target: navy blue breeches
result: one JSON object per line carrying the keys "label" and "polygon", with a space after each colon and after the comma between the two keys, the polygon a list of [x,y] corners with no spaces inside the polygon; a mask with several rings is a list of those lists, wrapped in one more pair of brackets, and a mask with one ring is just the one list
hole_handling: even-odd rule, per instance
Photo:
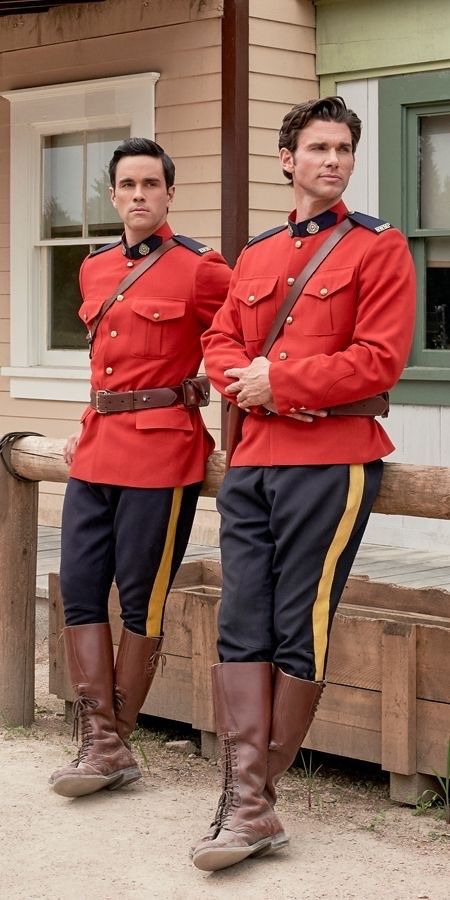
{"label": "navy blue breeches", "polygon": [[162,634],[165,602],[173,580],[187,547],[201,485],[200,483],[176,488],[132,488],[88,483],[77,479],[70,479],[66,491],[63,510],[60,582],[64,605],[66,626],[108,622],[108,596],[114,576],[119,592],[122,619],[126,628],[141,635],[154,636]]}
{"label": "navy blue breeches", "polygon": [[322,680],[325,674],[329,637],[333,618],[366,526],[381,481],[383,462],[379,460],[366,464],[309,466],[245,467],[230,468],[217,499],[221,516],[221,547],[224,582],[219,621],[219,657],[222,662],[272,661],[287,674],[310,680]]}

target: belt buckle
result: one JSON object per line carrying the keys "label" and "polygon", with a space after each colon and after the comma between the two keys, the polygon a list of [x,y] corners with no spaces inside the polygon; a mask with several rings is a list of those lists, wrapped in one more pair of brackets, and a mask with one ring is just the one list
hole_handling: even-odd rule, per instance
{"label": "belt buckle", "polygon": [[99,398],[102,396],[108,395],[111,391],[104,390],[100,390],[96,392],[95,405],[95,410],[98,414],[103,415],[109,414],[108,413],[108,411],[99,408]]}

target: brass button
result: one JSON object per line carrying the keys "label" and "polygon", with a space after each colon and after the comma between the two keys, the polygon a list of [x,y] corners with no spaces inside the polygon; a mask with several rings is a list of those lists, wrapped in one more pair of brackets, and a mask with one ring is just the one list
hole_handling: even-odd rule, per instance
{"label": "brass button", "polygon": [[113,371],[112,367],[108,366],[107,368],[106,366],[105,373],[109,375],[113,373]]}
{"label": "brass button", "polygon": [[296,413],[297,409],[293,407],[291,408],[290,409],[290,413],[292,414]]}
{"label": "brass button", "polygon": [[286,319],[286,323],[288,324],[292,324],[293,320],[293,317],[289,315]]}
{"label": "brass button", "polygon": [[126,264],[129,268],[133,267],[133,263],[134,262],[130,261]]}
{"label": "brass button", "polygon": [[248,298],[248,302],[252,303],[253,302],[256,300],[255,295],[251,294]]}
{"label": "brass button", "polygon": [[295,242],[295,246],[297,249],[301,248],[302,245],[302,241],[298,240]]}
{"label": "brass button", "polygon": [[322,287],[324,288],[320,289],[320,295],[322,296],[326,296],[328,292],[328,289],[326,287]]}
{"label": "brass button", "polygon": [[120,302],[124,300],[124,296],[123,294],[119,294],[116,299],[116,300]]}
{"label": "brass button", "polygon": [[112,338],[116,338],[118,336],[118,332],[116,330],[112,330],[110,333],[110,335]]}
{"label": "brass button", "polygon": [[153,315],[153,318],[157,320],[161,317],[160,316],[159,312],[155,312]]}
{"label": "brass button", "polygon": [[279,357],[280,360],[285,360],[287,357],[287,353],[283,351],[284,352],[280,352]]}
{"label": "brass button", "polygon": [[295,280],[295,278],[291,276],[292,277],[288,277],[287,280],[288,285],[292,286],[294,284]]}

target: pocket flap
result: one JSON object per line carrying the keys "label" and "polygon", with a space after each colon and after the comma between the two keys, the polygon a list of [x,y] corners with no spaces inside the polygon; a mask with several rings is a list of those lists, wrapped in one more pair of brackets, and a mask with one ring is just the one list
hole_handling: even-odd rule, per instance
{"label": "pocket flap", "polygon": [[157,429],[164,430],[166,429],[188,431],[193,432],[193,427],[189,413],[185,408],[168,408],[145,409],[136,412],[136,430]]}
{"label": "pocket flap", "polygon": [[81,305],[78,311],[78,315],[85,324],[89,324],[96,317],[105,301],[105,298],[99,298],[95,299],[86,299]]}
{"label": "pocket flap", "polygon": [[327,270],[314,274],[307,283],[302,293],[308,295],[316,297],[318,299],[325,300],[331,295],[337,292],[350,283],[353,277],[354,271],[354,267],[346,267],[346,268]]}
{"label": "pocket flap", "polygon": [[274,291],[280,276],[260,276],[246,279],[240,279],[236,284],[233,290],[233,294],[239,298],[244,304],[250,307],[254,305],[271,294]]}
{"label": "pocket flap", "polygon": [[142,298],[135,297],[131,302],[131,309],[137,314],[157,324],[160,322],[181,318],[185,315],[186,301],[173,298],[162,298],[158,297]]}

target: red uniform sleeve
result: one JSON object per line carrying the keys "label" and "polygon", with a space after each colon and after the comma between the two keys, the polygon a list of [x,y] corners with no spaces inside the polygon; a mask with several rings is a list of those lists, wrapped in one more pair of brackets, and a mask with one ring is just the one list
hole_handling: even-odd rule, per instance
{"label": "red uniform sleeve", "polygon": [[209,327],[217,311],[223,304],[227,294],[231,273],[231,269],[221,255],[216,252],[205,254],[197,268],[193,292],[196,314],[203,327]]}
{"label": "red uniform sleeve", "polygon": [[291,358],[272,362],[269,375],[274,400],[279,413],[286,414],[293,408],[303,407],[313,409],[325,408],[369,397],[393,387],[398,380],[406,363],[411,344],[415,318],[415,275],[413,263],[406,241],[398,230],[392,229],[376,237],[367,250],[359,265],[356,292],[357,315],[352,340],[347,348],[329,355],[319,354],[303,358]]}

